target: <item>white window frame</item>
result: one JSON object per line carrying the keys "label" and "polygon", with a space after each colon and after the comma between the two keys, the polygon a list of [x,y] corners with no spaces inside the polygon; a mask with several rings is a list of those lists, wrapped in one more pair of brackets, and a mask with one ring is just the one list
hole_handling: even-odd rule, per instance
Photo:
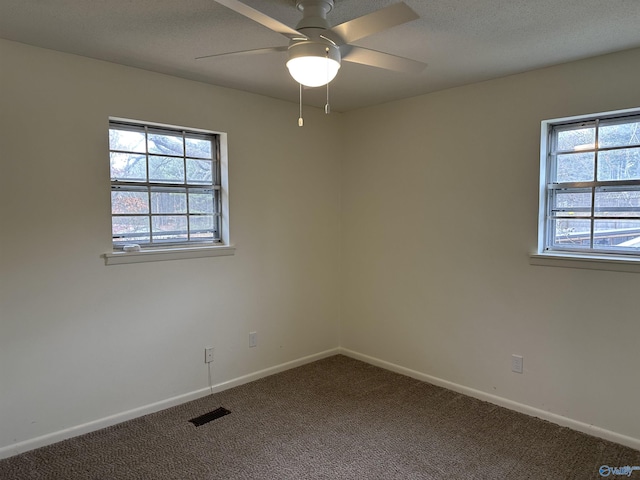
{"label": "white window frame", "polygon": [[[212,190],[215,197],[217,223],[216,228],[217,234],[213,240],[192,240],[141,244],[139,249],[123,251],[124,242],[113,241],[113,251],[107,252],[103,255],[106,265],[110,265],[196,258],[215,256],[226,256],[235,254],[235,247],[230,243],[229,228],[228,162],[227,133],[186,127],[115,117],[109,117],[109,130],[113,125],[122,124],[142,128],[146,131],[155,129],[174,133],[181,135],[211,136],[214,140],[214,157],[215,169]],[[165,188],[166,184],[153,185],[148,182],[119,182],[112,179],[110,191],[116,186],[124,186],[148,188],[154,187]],[[186,183],[180,186],[186,189],[192,187]],[[194,185],[193,188],[202,188],[202,185]],[[110,220],[115,215],[111,211]]]}
{"label": "white window frame", "polygon": [[[602,121],[620,118],[631,118],[640,116],[640,107],[622,110],[541,121],[539,197],[538,242],[537,251],[531,255],[531,264],[536,265],[623,271],[640,273],[640,253],[637,249],[625,251],[594,247],[593,240],[588,248],[561,248],[552,245],[551,238],[553,234],[551,225],[550,208],[551,191],[560,187],[575,187],[590,188],[594,195],[597,187],[626,186],[640,186],[640,180],[610,181],[600,181],[596,178],[590,182],[558,184],[553,177],[555,171],[554,158],[553,132],[556,127],[591,123],[597,125]],[[598,218],[594,210],[593,195],[591,211],[587,219],[592,221],[591,235],[593,235],[593,222]],[[598,148],[596,135],[596,143],[590,151],[595,151],[597,160],[597,152],[607,150]]]}

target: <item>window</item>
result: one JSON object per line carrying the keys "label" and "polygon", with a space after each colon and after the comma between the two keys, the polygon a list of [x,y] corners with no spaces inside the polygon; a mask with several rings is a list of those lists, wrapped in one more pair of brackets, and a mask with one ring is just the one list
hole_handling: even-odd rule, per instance
{"label": "window", "polygon": [[125,245],[136,244],[144,248],[151,247],[212,245],[221,242],[221,198],[220,135],[215,133],[112,120],[109,127],[112,228],[113,245],[115,250],[122,249]]}
{"label": "window", "polygon": [[539,252],[578,254],[586,256],[597,255],[618,258],[640,258],[640,109],[585,117],[545,121],[542,125],[540,218]]}

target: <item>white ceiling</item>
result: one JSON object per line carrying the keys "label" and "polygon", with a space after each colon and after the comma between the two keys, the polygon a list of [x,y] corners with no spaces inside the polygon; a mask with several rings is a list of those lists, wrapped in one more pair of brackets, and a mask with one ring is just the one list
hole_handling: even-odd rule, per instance
{"label": "white ceiling", "polygon": [[[640,0],[405,0],[422,18],[355,42],[362,46],[426,62],[428,67],[419,75],[403,74],[345,62],[331,86],[332,110],[344,111],[592,56],[640,46]],[[298,96],[297,85],[289,76],[285,66],[286,53],[279,53],[195,60],[197,56],[256,48],[287,45],[288,39],[210,0],[0,0],[0,37],[11,40],[238,89],[295,102]],[[329,23],[335,25],[392,4],[397,0],[336,0],[336,6],[329,16]],[[293,0],[244,0],[248,4],[294,28],[300,17]],[[325,89],[306,90],[305,104],[324,105]]]}

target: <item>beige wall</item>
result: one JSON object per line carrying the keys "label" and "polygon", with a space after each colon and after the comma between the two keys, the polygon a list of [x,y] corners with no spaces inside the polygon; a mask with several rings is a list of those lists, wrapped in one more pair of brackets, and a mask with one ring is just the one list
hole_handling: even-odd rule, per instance
{"label": "beige wall", "polygon": [[[536,248],[539,121],[549,118],[640,106],[640,50],[601,57],[329,117],[307,108],[304,129],[297,128],[297,106],[281,101],[0,40],[0,215],[3,227],[0,252],[0,449],[205,388],[208,384],[203,348],[215,346],[214,385],[339,346],[435,377],[640,440],[638,365],[640,329],[635,298],[640,279],[637,274],[531,266],[527,255]],[[100,255],[110,249],[110,223],[107,124],[109,115],[227,132],[229,136],[231,239],[237,247],[236,256],[106,267]],[[510,372],[510,354],[524,354],[525,374]],[[258,330],[259,347],[248,349],[248,331]]]}
{"label": "beige wall", "polygon": [[[308,107],[303,130],[297,127],[297,105],[258,96],[0,40],[1,161],[0,336],[0,448],[207,387],[209,374],[203,361],[205,346],[215,346],[214,384],[339,346],[339,286],[336,276],[339,266],[339,182],[341,145],[335,140],[339,119]],[[101,254],[110,250],[110,205],[108,151],[108,116],[115,116],[227,132],[230,170],[231,241],[238,247],[235,256],[105,267]],[[248,331],[258,331],[258,347],[248,349]]]}
{"label": "beige wall", "polygon": [[[343,170],[342,232],[343,238],[342,347],[477,390],[640,439],[640,383],[637,375],[640,364],[638,297],[640,278],[639,274],[532,266],[527,255],[536,250],[540,123],[544,119],[640,106],[640,49],[486,82],[366,109],[347,114],[345,130],[349,133]],[[523,354],[525,371],[522,376],[511,372],[510,355]]]}

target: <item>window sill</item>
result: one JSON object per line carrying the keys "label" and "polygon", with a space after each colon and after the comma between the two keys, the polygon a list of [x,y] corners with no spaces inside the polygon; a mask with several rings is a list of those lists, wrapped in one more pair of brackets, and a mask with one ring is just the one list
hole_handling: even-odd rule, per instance
{"label": "window sill", "polygon": [[130,252],[116,251],[103,254],[105,261],[105,265],[113,265],[150,262],[187,259],[198,258],[224,256],[230,256],[235,254],[235,246],[231,245],[212,245],[214,246],[196,247],[160,248],[143,250],[134,252]]}
{"label": "window sill", "polygon": [[538,253],[530,255],[530,264],[538,266],[547,266],[612,271],[616,271],[632,273],[640,273],[640,259],[636,259],[621,257],[590,255],[581,255],[565,253]]}

